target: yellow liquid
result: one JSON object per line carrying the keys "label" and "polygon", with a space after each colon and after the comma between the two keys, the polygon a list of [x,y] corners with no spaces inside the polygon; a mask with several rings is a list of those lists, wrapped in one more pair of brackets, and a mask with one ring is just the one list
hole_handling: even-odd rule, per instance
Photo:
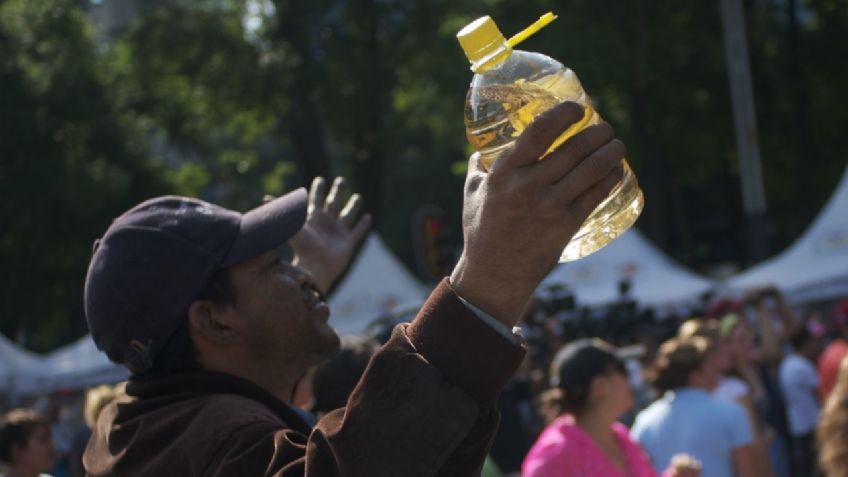
{"label": "yellow liquid", "polygon": [[[496,85],[473,88],[468,93],[465,108],[466,135],[470,144],[480,153],[483,165],[488,169],[497,157],[514,142],[535,117],[557,104],[567,100],[575,101],[583,105],[586,110],[584,118],[564,132],[549,148],[549,152],[585,128],[601,121],[574,73],[567,68],[561,72],[529,81],[520,80],[510,85]],[[564,249],[560,261],[572,261],[591,254],[611,242],[634,224],[643,208],[644,199],[635,177],[625,159],[623,177],[605,200],[594,210]]]}

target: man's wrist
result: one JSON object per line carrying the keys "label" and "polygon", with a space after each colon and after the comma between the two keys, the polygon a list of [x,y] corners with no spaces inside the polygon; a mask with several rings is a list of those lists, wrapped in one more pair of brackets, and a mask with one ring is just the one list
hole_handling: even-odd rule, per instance
{"label": "man's wrist", "polygon": [[449,279],[449,283],[456,293],[475,307],[509,328],[515,325],[520,317],[530,297],[530,292],[525,293],[515,288],[515,284],[507,285],[508,280],[499,280],[493,274],[483,273],[478,273],[469,267],[468,260],[463,254],[460,258]]}
{"label": "man's wrist", "polygon": [[513,344],[520,346],[525,343],[525,340],[522,332],[520,328],[515,326],[511,329],[505,324],[499,321],[470,302],[454,290],[454,292],[462,303],[469,309],[479,318]]}

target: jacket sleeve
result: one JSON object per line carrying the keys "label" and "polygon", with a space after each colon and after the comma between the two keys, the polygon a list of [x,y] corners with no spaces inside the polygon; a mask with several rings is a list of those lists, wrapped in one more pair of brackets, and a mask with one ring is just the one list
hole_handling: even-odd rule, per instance
{"label": "jacket sleeve", "polygon": [[308,437],[290,430],[275,430],[259,424],[234,434],[212,470],[211,475],[260,475],[282,477],[307,476],[463,476],[478,475],[495,433],[499,417],[495,405],[500,392],[519,365],[525,352],[482,321],[467,308],[444,280],[433,292],[412,324],[397,326],[390,340],[373,358],[345,407],[330,413],[321,419]]}

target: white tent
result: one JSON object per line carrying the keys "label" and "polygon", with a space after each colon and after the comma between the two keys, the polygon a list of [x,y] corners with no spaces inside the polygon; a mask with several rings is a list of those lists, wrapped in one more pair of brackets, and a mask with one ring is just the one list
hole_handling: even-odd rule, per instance
{"label": "white tent", "polygon": [[702,293],[716,287],[716,283],[689,271],[671,259],[640,234],[635,228],[631,228],[613,242],[594,254],[576,261],[559,264],[543,281],[541,289],[557,284],[564,285],[573,292],[579,305],[601,305],[615,302],[620,299],[618,284],[623,280],[629,280],[631,284],[629,297],[637,301],[640,306],[683,305],[696,301]]}
{"label": "white tent", "polygon": [[728,284],[732,287],[742,289],[771,284],[779,287],[791,302],[799,302],[830,299],[848,296],[848,170],[847,168],[836,190],[823,209],[805,232],[792,246],[776,256],[750,268],[729,280]]}
{"label": "white tent", "polygon": [[4,369],[20,369],[28,367],[38,362],[43,358],[37,354],[27,350],[0,334],[0,366]]}
{"label": "white tent", "polygon": [[99,384],[114,383],[124,380],[128,378],[128,370],[122,366],[109,361],[105,354],[98,350],[89,334],[48,354],[38,366],[39,374],[47,377],[47,389],[40,392],[64,389],[81,389]]}
{"label": "white tent", "polygon": [[14,397],[30,389],[37,388],[44,385],[45,381],[38,371],[38,367],[43,360],[41,356],[26,350],[0,334],[0,391],[8,395],[11,401],[14,401]]}
{"label": "white tent", "polygon": [[422,304],[428,291],[395,257],[376,233],[372,231],[345,277],[330,297],[328,302],[331,312],[330,324],[341,334],[363,333],[371,322],[389,312]]}

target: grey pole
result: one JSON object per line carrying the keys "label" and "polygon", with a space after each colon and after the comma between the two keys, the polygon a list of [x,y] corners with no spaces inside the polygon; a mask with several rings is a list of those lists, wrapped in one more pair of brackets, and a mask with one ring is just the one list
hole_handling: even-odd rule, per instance
{"label": "grey pole", "polygon": [[744,16],[741,0],[720,0],[720,6],[728,75],[730,86],[735,132],[740,166],[740,177],[744,208],[748,221],[748,258],[752,261],[758,261],[765,258],[766,251],[766,202],[762,176],[761,159],[757,130],[748,54]]}

